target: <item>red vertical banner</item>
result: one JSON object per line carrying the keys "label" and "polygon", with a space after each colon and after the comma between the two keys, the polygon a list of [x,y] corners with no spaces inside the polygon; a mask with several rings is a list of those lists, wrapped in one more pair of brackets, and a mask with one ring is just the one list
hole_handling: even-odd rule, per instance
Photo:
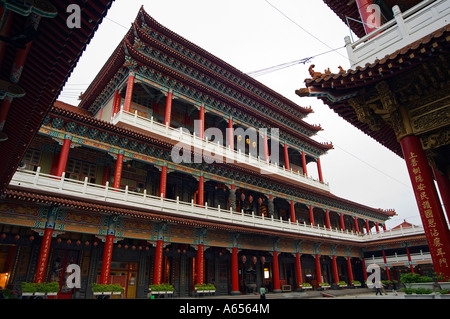
{"label": "red vertical banner", "polygon": [[204,247],[203,243],[198,245],[197,254],[196,266],[197,274],[196,283],[202,285],[204,282]]}
{"label": "red vertical banner", "polygon": [[448,258],[450,257],[450,234],[439,198],[435,186],[431,169],[426,156],[422,148],[420,140],[417,136],[412,135],[405,137],[400,141],[418,207],[430,251],[435,271],[439,274],[450,277],[450,266]]}
{"label": "red vertical banner", "polygon": [[67,138],[65,140],[64,138],[63,145],[61,151],[60,157],[58,162],[57,175],[57,176],[61,177],[63,172],[65,172],[67,164],[69,153],[70,152],[71,140]]}
{"label": "red vertical banner", "polygon": [[240,294],[239,287],[239,282],[238,263],[238,254],[237,247],[233,247],[232,249],[231,264],[231,268],[232,290],[231,294]]}
{"label": "red vertical banner", "polygon": [[382,253],[384,262],[387,276],[388,280],[391,280],[389,268],[387,264],[387,262],[386,255],[384,250],[383,248]]}
{"label": "red vertical banner", "polygon": [[414,274],[414,265],[413,267],[412,262],[410,252],[408,247],[406,247],[407,257],[408,257],[408,261],[410,268],[412,274]]}
{"label": "red vertical banner", "polygon": [[365,282],[367,282],[368,278],[367,274],[367,270],[365,262],[364,257],[362,257],[361,260],[362,267],[364,279]]}
{"label": "red vertical banner", "polygon": [[113,186],[115,188],[120,188],[121,182],[121,178],[123,167],[123,154],[118,154],[117,157],[115,170]]}
{"label": "red vertical banner", "polygon": [[45,275],[47,264],[50,249],[52,236],[53,234],[53,228],[47,227],[45,230],[43,238],[41,245],[40,252],[38,260],[37,268],[34,282],[37,283],[43,283]]}
{"label": "red vertical banner", "polygon": [[133,93],[134,82],[135,78],[134,74],[130,74],[128,77],[126,93],[125,92],[125,97],[123,110],[127,112],[130,112],[131,106],[132,97]]}
{"label": "red vertical banner", "polygon": [[155,254],[154,266],[153,283],[154,285],[158,285],[161,284],[162,272],[162,268],[163,248],[163,240],[158,240],[156,245]]}
{"label": "red vertical banner", "polygon": [[118,113],[119,113],[120,109],[120,105],[121,99],[119,92],[119,90],[116,90],[114,94],[113,104],[113,108],[112,115],[113,116]]}
{"label": "red vertical banner", "polygon": [[296,252],[295,262],[296,268],[297,287],[299,289],[303,282],[302,277],[301,263],[300,254],[299,252]]}
{"label": "red vertical banner", "polygon": [[274,250],[273,253],[273,260],[272,264],[273,268],[273,288],[274,292],[279,292],[281,291],[280,286],[280,279],[279,268],[278,251]]}
{"label": "red vertical banner", "polygon": [[103,254],[102,264],[102,268],[100,278],[100,284],[109,284],[110,274],[111,265],[113,249],[114,239],[114,235],[110,234],[106,236],[106,237]]}

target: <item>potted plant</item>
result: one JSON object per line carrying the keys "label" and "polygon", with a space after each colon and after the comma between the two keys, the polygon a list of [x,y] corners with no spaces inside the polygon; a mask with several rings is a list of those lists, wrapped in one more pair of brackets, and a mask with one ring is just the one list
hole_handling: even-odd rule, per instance
{"label": "potted plant", "polygon": [[450,278],[446,277],[441,273],[442,274],[437,275],[436,277],[439,285],[442,290],[450,290]]}
{"label": "potted plant", "polygon": [[342,288],[347,287],[347,282],[343,281],[340,281],[337,283],[340,288]]}
{"label": "potted plant", "polygon": [[46,296],[53,296],[57,294],[59,290],[59,283],[57,282],[41,283],[34,283],[22,282],[21,284],[22,292],[22,296],[25,296],[38,298],[42,298]]}
{"label": "potted plant", "polygon": [[450,291],[446,289],[441,289],[443,290],[438,291],[438,295],[436,295],[436,298],[443,299],[450,299]]}
{"label": "potted plant", "polygon": [[352,280],[352,285],[356,287],[361,287],[362,286],[361,282],[356,280]]}
{"label": "potted plant", "polygon": [[36,291],[36,287],[35,283],[22,282],[21,284],[22,296],[28,297],[29,296],[33,296]]}
{"label": "potted plant", "polygon": [[195,284],[194,288],[196,293],[199,294],[210,294],[215,293],[216,289],[214,285],[210,283],[206,283],[202,284]]}
{"label": "potted plant", "polygon": [[407,273],[401,275],[400,281],[404,284],[406,288],[411,288],[416,289],[420,288],[429,289],[433,290],[434,285],[433,278],[428,276],[421,276],[418,274]]}
{"label": "potted plant", "polygon": [[119,284],[101,284],[93,283],[92,286],[92,290],[95,297],[96,295],[97,299],[107,299],[113,294],[118,295],[122,294],[124,290],[122,286]]}
{"label": "potted plant", "polygon": [[309,283],[302,283],[301,285],[302,289],[308,289],[306,290],[312,289],[312,285]]}
{"label": "potted plant", "polygon": [[159,284],[157,285],[150,285],[149,287],[149,291],[150,295],[161,295],[163,296],[167,294],[170,295],[172,295],[175,289],[174,288],[171,284]]}
{"label": "potted plant", "polygon": [[330,284],[325,282],[321,282],[323,283],[320,283],[320,287],[324,289],[329,289],[330,288]]}
{"label": "potted plant", "polygon": [[433,299],[435,298],[435,294],[434,294],[432,289],[420,288],[403,288],[402,291],[405,292],[405,298],[410,298],[429,299]]}

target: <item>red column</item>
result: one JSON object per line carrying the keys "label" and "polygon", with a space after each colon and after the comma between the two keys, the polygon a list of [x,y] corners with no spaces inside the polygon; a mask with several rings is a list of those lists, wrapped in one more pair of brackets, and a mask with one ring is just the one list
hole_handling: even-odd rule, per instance
{"label": "red column", "polygon": [[120,188],[121,178],[122,171],[123,167],[123,154],[118,154],[117,157],[115,169],[115,171],[113,185],[114,188]]}
{"label": "red column", "polygon": [[323,182],[323,177],[322,173],[321,164],[320,158],[317,158],[317,165],[319,180],[321,182]]}
{"label": "red column", "polygon": [[370,231],[370,229],[369,223],[368,219],[365,219],[366,229],[368,235]]}
{"label": "red column", "polygon": [[109,234],[106,238],[103,254],[102,267],[100,278],[100,284],[109,284],[110,274],[111,265],[113,248],[114,240],[114,236],[113,234]]}
{"label": "red column", "polygon": [[205,110],[204,106],[200,106],[199,115],[199,119],[200,123],[199,128],[199,138],[204,138],[205,122]]}
{"label": "red column", "polygon": [[291,222],[294,223],[296,222],[295,211],[295,205],[293,200],[291,200],[290,203],[290,208]]}
{"label": "red column", "polygon": [[363,270],[364,281],[367,282],[368,277],[367,274],[367,270],[364,258],[363,256],[361,259],[361,262]]}
{"label": "red column", "polygon": [[130,74],[128,77],[126,93],[125,97],[123,110],[127,112],[130,112],[132,98],[134,83],[135,77],[133,73],[130,73]]}
{"label": "red column", "polygon": [[433,170],[433,174],[437,183],[440,195],[441,195],[442,203],[448,219],[450,222],[450,180],[448,176],[444,174],[443,174],[434,166],[432,166]]}
{"label": "red column", "polygon": [[373,3],[372,0],[356,0],[357,5],[361,18],[362,22],[367,24],[363,24],[366,35],[376,29],[370,26],[372,26],[379,27],[381,23],[381,13],[376,22],[374,19],[374,13],[367,7]]}
{"label": "red column", "polygon": [[50,247],[51,245],[51,241],[53,233],[53,227],[47,227],[45,230],[40,250],[40,252],[34,282],[37,283],[43,283],[46,270]]}
{"label": "red column", "polygon": [[163,197],[164,198],[166,197],[166,193],[167,175],[167,167],[168,166],[164,165],[161,170],[160,187],[160,191],[158,195]]}
{"label": "red column", "polygon": [[231,269],[232,289],[232,294],[240,294],[239,288],[239,284],[238,265],[238,254],[237,247],[233,247],[232,249],[231,264]]}
{"label": "red column", "polygon": [[383,224],[383,229],[386,233],[386,224]]}
{"label": "red column", "polygon": [[285,165],[285,169],[289,170],[290,168],[290,164],[288,152],[288,147],[286,143],[284,145],[284,155]]}
{"label": "red column", "polygon": [[326,228],[329,229],[331,228],[331,226],[329,214],[329,210],[327,208],[325,211],[325,218]]}
{"label": "red column", "polygon": [[408,260],[410,267],[411,273],[414,274],[414,267],[413,267],[411,258],[409,249],[407,246],[406,249]]}
{"label": "red column", "polygon": [[199,244],[198,246],[197,253],[197,258],[196,262],[197,274],[196,283],[199,284],[203,284],[204,282],[204,246],[203,244]]}
{"label": "red column", "polygon": [[347,265],[349,277],[349,284],[352,285],[354,284],[352,284],[353,278],[353,274],[351,262],[351,257],[347,257]]}
{"label": "red column", "polygon": [[173,95],[171,91],[169,91],[166,98],[165,115],[165,117],[164,124],[170,126],[171,118],[171,112]]}
{"label": "red column", "polygon": [[312,205],[309,205],[309,210],[310,222],[313,227],[314,225],[314,218],[313,209]]}
{"label": "red column", "polygon": [[359,231],[358,218],[356,216],[354,217],[355,227],[356,232],[357,234],[361,233]]}
{"label": "red column", "polygon": [[315,265],[317,281],[320,285],[322,282],[321,269],[320,260],[320,256],[319,254],[315,254]]}
{"label": "red column", "polygon": [[306,156],[304,152],[304,151],[301,152],[302,158],[302,162],[303,172],[304,176],[308,176],[307,171]]}
{"label": "red column", "polygon": [[231,117],[228,121],[228,127],[227,131],[228,145],[231,149],[232,150],[234,150],[234,136],[233,121]]}
{"label": "red column", "polygon": [[377,221],[375,225],[376,229],[376,232],[379,233],[380,231],[378,222]]}
{"label": "red column", "polygon": [[71,140],[67,138],[64,140],[58,164],[57,175],[57,176],[61,177],[63,172],[65,172],[69,154],[70,150],[71,142]]}
{"label": "red column", "polygon": [[153,285],[157,285],[161,284],[162,272],[162,268],[163,248],[163,240],[157,240],[155,252],[154,268],[153,281]]}
{"label": "red column", "polygon": [[199,177],[198,190],[197,204],[203,206],[204,204],[204,178],[205,177],[201,176]]}
{"label": "red column", "polygon": [[300,257],[300,253],[298,252],[296,252],[296,256],[295,260],[296,266],[296,272],[297,284],[297,288],[301,288],[300,287],[303,282],[302,277],[301,262]]}
{"label": "red column", "polygon": [[338,284],[339,280],[338,270],[337,263],[336,255],[332,255],[332,269],[335,283]]}
{"label": "red column", "polygon": [[275,249],[273,252],[273,288],[274,292],[281,292],[280,285],[279,267],[278,254],[278,253]]}
{"label": "red column", "polygon": [[422,148],[420,140],[417,136],[411,135],[403,138],[400,142],[417,202],[424,229],[433,263],[436,273],[441,273],[445,276],[450,277],[450,233],[434,183],[431,169],[428,163],[427,158]]}
{"label": "red column", "polygon": [[344,220],[343,213],[340,213],[340,226],[343,231],[345,231],[345,225]]}
{"label": "red column", "polygon": [[390,281],[391,280],[389,268],[387,265],[387,261],[386,256],[384,249],[382,251],[384,263],[385,263],[386,271],[388,280]]}

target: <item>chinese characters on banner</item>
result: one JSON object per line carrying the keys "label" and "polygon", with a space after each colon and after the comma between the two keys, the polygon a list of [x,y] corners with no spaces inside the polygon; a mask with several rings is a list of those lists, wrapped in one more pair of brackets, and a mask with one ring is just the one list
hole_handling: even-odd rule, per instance
{"label": "chinese characters on banner", "polygon": [[429,167],[425,156],[421,157],[419,152],[410,151],[405,153],[407,157],[406,159],[408,166],[413,188],[421,215],[424,228],[436,272],[448,274],[449,270],[448,253],[448,242],[446,239],[447,225],[441,221],[439,208],[441,207],[439,200],[436,201],[435,189],[433,187],[432,180]]}

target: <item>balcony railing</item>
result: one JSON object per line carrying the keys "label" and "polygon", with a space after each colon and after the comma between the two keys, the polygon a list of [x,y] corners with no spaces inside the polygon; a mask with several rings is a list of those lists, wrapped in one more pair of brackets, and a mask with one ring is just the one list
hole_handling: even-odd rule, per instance
{"label": "balcony railing", "polygon": [[348,35],[345,40],[348,56],[352,70],[358,66],[363,67],[368,63],[374,63],[376,59],[381,59],[390,54],[426,36],[442,27],[446,26],[449,22],[450,8],[450,4],[448,0],[425,0],[401,14],[399,7],[396,4],[392,9],[395,17],[377,29],[358,40],[352,43]]}
{"label": "balcony railing", "polygon": [[400,224],[400,227],[381,232],[370,232],[365,234],[367,241],[384,239],[391,238],[407,236],[412,235],[417,235],[424,234],[424,230],[422,226],[416,226],[412,225],[412,227],[407,227],[403,228]]}
{"label": "balcony railing", "polygon": [[123,189],[110,188],[108,183],[104,186],[87,182],[87,178],[83,181],[74,180],[62,177],[40,173],[40,166],[37,171],[17,170],[11,181],[10,186],[32,192],[37,190],[61,197],[68,196],[72,199],[77,198],[81,201],[92,200],[100,203],[128,205],[132,208],[142,211],[161,213],[168,216],[175,216],[190,219],[194,218],[216,222],[281,232],[292,233],[299,235],[304,235],[361,242],[366,241],[366,236],[347,231],[327,228],[323,226],[312,226],[308,224],[281,220],[242,212],[236,212],[218,207],[209,207],[206,202],[205,205],[198,205],[193,202],[183,202],[178,199],[174,200],[150,195],[145,192],[141,193],[129,191],[127,187]]}
{"label": "balcony railing", "polygon": [[[409,266],[408,256],[405,254],[400,255],[396,254],[394,255],[390,255],[386,256],[386,263],[390,266],[398,266],[400,265]],[[410,254],[412,264],[427,263],[432,263],[431,254],[428,252],[423,253],[422,250],[420,253]],[[381,256],[376,257],[372,256],[373,257],[366,257],[365,260],[366,266],[373,264],[384,265],[384,258]]]}
{"label": "balcony railing", "polygon": [[191,134],[182,128],[177,129],[157,122],[152,116],[150,119],[139,116],[137,112],[133,113],[127,112],[122,109],[112,118],[112,122],[115,126],[119,123],[126,126],[146,132],[148,134],[154,135],[173,144],[183,145],[184,147],[199,150],[207,154],[214,154],[213,157],[225,163],[233,163],[245,167],[263,174],[271,174],[272,178],[287,180],[294,183],[312,186],[326,191],[330,190],[328,184],[306,176],[297,171],[288,170],[277,163],[273,163],[264,160],[258,157],[251,156],[242,152],[221,145],[220,142],[215,143],[199,137]]}

